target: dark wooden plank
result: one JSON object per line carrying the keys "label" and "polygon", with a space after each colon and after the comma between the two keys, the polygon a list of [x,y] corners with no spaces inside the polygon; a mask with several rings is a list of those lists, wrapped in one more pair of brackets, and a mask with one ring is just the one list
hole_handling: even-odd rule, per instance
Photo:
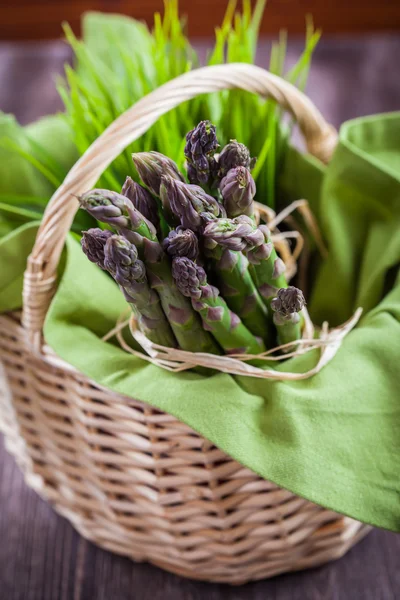
{"label": "dark wooden plank", "polygon": [[[396,0],[323,0],[302,0],[269,0],[262,26],[262,33],[277,33],[283,26],[293,33],[304,32],[305,15],[312,14],[317,27],[322,27],[325,32],[356,32],[396,30],[400,28],[400,3]],[[0,39],[16,39],[20,40],[33,39],[51,39],[61,37],[61,22],[68,21],[73,29],[78,33],[80,29],[80,17],[83,12],[90,10],[100,10],[125,14],[141,19],[152,25],[154,11],[163,11],[163,0],[78,0],[15,0],[0,6]],[[199,37],[212,35],[215,25],[221,24],[228,0],[205,0],[195,2],[191,0],[180,0],[181,13],[188,16],[190,35]]]}
{"label": "dark wooden plank", "polygon": [[[273,579],[234,588],[185,580],[147,564],[136,564],[125,558],[112,555],[87,542],[76,533],[68,522],[56,515],[50,507],[25,485],[20,472],[0,442],[0,600],[11,600],[217,600],[397,600],[400,596],[400,536],[389,532],[375,530],[342,559],[318,569],[283,575]],[[309,94],[329,120],[337,125],[354,116],[400,108],[400,80],[397,76],[400,51],[400,37],[375,36],[369,39],[324,39],[315,56],[308,89]],[[60,43],[48,45],[15,45],[2,43],[0,47],[0,108],[17,114],[18,119],[24,123],[62,107],[53,86],[53,74],[62,72],[63,64],[70,56],[68,49]],[[299,41],[289,43],[288,64],[294,61],[301,49]],[[261,44],[258,60],[261,65],[266,65],[269,43]]]}

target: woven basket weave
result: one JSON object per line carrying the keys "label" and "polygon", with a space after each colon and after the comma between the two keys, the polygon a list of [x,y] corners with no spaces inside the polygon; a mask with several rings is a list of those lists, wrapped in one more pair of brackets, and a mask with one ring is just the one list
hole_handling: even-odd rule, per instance
{"label": "woven basket weave", "polygon": [[27,483],[69,520],[83,536],[105,548],[138,561],[145,560],[176,573],[193,578],[235,584],[271,576],[286,571],[310,567],[340,557],[369,530],[366,526],[313,504],[261,478],[236,462],[188,427],[171,416],[142,403],[101,388],[57,357],[46,345],[42,335],[43,322],[56,286],[56,269],[66,236],[77,208],[75,196],[93,186],[103,171],[122,150],[145,131],[163,114],[180,103],[199,94],[234,88],[244,89],[276,100],[295,117],[305,138],[309,152],[324,162],[329,161],[338,136],[307,98],[288,83],[255,66],[235,64],[200,69],[181,76],[148,95],[115,121],[76,164],[49,203],[24,275],[23,312],[0,315],[0,357],[3,370],[0,388],[0,425],[5,435],[6,445],[22,469]]}

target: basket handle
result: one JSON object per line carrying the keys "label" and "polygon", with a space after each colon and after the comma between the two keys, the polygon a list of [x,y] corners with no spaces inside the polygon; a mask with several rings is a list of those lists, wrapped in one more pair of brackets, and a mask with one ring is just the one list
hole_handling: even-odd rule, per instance
{"label": "basket handle", "polygon": [[23,288],[23,316],[22,321],[32,345],[40,352],[42,326],[56,286],[56,270],[66,237],[78,208],[78,203],[75,197],[91,188],[114,159],[129,145],[149,129],[158,118],[183,102],[202,94],[231,89],[241,89],[276,100],[279,105],[293,115],[305,139],[308,151],[323,162],[328,162],[337,142],[337,131],[327,123],[314,105],[302,92],[286,81],[257,66],[241,63],[225,65],[209,66],[188,72],[170,81],[144,97],[114,121],[88,149],[72,168],[59,188],[54,194],[46,208],[31,255],[28,259]]}

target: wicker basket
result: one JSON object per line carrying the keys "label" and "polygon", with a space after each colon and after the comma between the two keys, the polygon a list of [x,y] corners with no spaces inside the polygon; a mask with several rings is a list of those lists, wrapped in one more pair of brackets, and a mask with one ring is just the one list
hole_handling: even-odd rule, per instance
{"label": "wicker basket", "polygon": [[202,93],[238,88],[274,98],[296,118],[307,144],[308,151],[321,160],[328,161],[338,137],[307,98],[288,83],[255,66],[237,64],[227,66],[209,67],[185,74],[145,97],[112,124],[75,165],[49,204],[26,270],[23,312],[0,316],[0,355],[4,371],[4,383],[0,387],[0,421],[8,450],[13,454],[24,473],[27,483],[69,520],[83,536],[105,548],[138,561],[149,561],[170,571],[192,578],[235,584],[271,576],[281,572],[309,567],[340,557],[369,530],[366,526],[313,504],[259,477],[233,460],[183,423],[147,405],[101,388],[58,358],[45,344],[42,335],[43,322],[56,285],[56,269],[64,241],[77,208],[74,196],[90,188],[114,158],[163,114],[180,103]]}

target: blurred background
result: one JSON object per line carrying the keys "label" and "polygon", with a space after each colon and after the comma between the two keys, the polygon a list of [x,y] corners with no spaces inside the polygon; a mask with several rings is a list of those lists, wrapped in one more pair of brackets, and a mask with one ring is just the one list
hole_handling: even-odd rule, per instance
{"label": "blurred background", "polygon": [[[303,49],[307,15],[311,15],[315,26],[323,31],[322,39],[315,50],[307,88],[307,92],[327,118],[337,127],[345,120],[363,115],[400,109],[399,78],[397,64],[400,53],[400,0],[269,0],[261,24],[261,37],[257,55],[257,64],[268,67],[271,44],[283,27],[288,31],[287,68],[294,64]],[[86,11],[95,10],[125,14],[145,21],[152,27],[154,11],[163,12],[163,0],[12,0],[3,0],[0,5],[0,110],[12,112],[23,125],[42,115],[62,109],[62,104],[54,84],[56,76],[64,73],[64,63],[73,61],[71,49],[61,41],[63,36],[62,23],[68,22],[76,35],[80,34],[81,15]],[[180,0],[180,14],[187,16],[189,36],[203,59],[212,43],[215,27],[221,24],[228,0]]]}
{"label": "blurred background", "polygon": [[[308,13],[312,14],[316,25],[328,33],[363,33],[375,31],[394,31],[400,27],[400,0],[269,0],[267,13],[262,24],[262,32],[266,34],[276,34],[283,25],[291,33],[302,33],[304,29],[304,16]],[[58,38],[61,33],[60,22],[67,20],[75,32],[79,34],[81,12],[92,10],[121,13],[145,20],[150,25],[153,21],[153,13],[163,9],[163,0],[15,0],[11,2],[3,0],[0,7],[0,40],[37,40]],[[216,24],[221,23],[226,7],[226,0],[181,0],[180,5],[182,12],[188,15],[190,24],[189,34],[194,37],[201,37],[212,35]]]}

